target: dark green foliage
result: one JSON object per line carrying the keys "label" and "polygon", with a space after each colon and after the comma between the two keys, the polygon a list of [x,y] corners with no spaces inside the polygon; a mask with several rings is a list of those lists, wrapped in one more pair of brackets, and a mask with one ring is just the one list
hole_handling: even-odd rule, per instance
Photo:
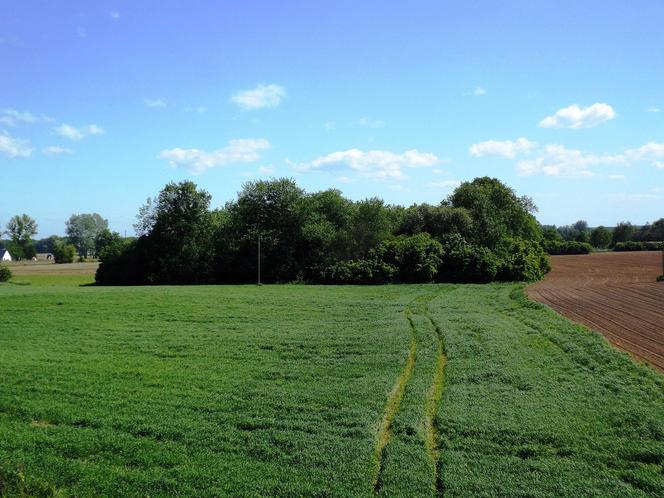
{"label": "dark green foliage", "polygon": [[0,264],[0,282],[5,282],[9,281],[12,277],[12,273],[10,269],[7,266]]}
{"label": "dark green foliage", "polygon": [[635,232],[635,226],[628,222],[621,222],[613,229],[612,236],[612,243],[614,246],[619,243],[623,243],[629,241],[632,237]]}
{"label": "dark green foliage", "polygon": [[548,257],[540,245],[536,242],[520,239],[504,239],[497,250],[501,261],[497,276],[499,280],[508,281],[533,281],[541,279],[550,269]]}
{"label": "dark green foliage", "polygon": [[324,269],[321,275],[321,279],[322,283],[337,284],[383,284],[392,281],[397,272],[397,268],[374,257],[366,259],[341,261],[330,266]]}
{"label": "dark green foliage", "polygon": [[606,227],[600,226],[592,230],[589,240],[590,244],[594,247],[603,249],[608,247],[612,241],[612,233]]}
{"label": "dark green foliage", "polygon": [[467,209],[473,220],[473,233],[472,242],[493,249],[498,246],[503,239],[514,237],[537,241],[542,240],[542,229],[531,212],[535,209],[531,199],[524,197],[517,197],[513,190],[503,184],[497,179],[486,177],[481,177],[469,182],[462,183],[450,197],[449,201],[453,207]]}
{"label": "dark green foliage", "polygon": [[[543,232],[531,213],[535,209],[530,198],[520,198],[496,179],[480,178],[471,183],[462,184],[449,199],[436,206],[424,204],[404,208],[386,205],[381,199],[372,198],[354,202],[345,198],[336,189],[307,194],[290,178],[246,183],[235,201],[229,202],[221,209],[209,211],[210,196],[190,182],[172,183],[140,209],[136,230],[141,236],[135,244],[122,244],[107,231],[98,236],[98,250],[101,262],[96,281],[101,284],[247,283],[257,281],[260,249],[261,283],[291,282],[368,283],[449,281],[468,282],[489,282],[495,278],[499,266],[513,268],[517,263],[499,261],[508,254],[496,252],[507,239],[531,240],[532,244],[521,246],[522,252],[536,251]],[[452,252],[446,257],[440,243],[451,244]],[[515,271],[509,274],[533,276],[534,272]],[[109,252],[102,249],[107,243],[114,247]]]}
{"label": "dark green foliage", "polygon": [[620,242],[614,245],[614,251],[645,251],[664,250],[664,243],[660,242],[640,242],[628,241],[624,243]]}
{"label": "dark green foliage", "polygon": [[53,253],[55,263],[72,263],[76,255],[76,247],[72,244],[67,243],[63,240],[59,240],[54,244]]}
{"label": "dark green foliage", "polygon": [[442,238],[443,255],[438,271],[437,280],[443,282],[482,283],[490,282],[496,277],[500,262],[497,256],[488,248],[474,245],[468,242],[458,234],[450,234]]}
{"label": "dark green foliage", "polygon": [[587,243],[573,241],[555,240],[546,240],[543,245],[546,252],[550,255],[561,255],[584,254],[589,254],[592,250],[592,246]]}
{"label": "dark green foliage", "polygon": [[432,282],[436,276],[443,257],[443,249],[440,243],[432,238],[427,232],[409,236],[403,235],[379,245],[375,252],[377,258],[397,269],[395,278],[398,282],[407,283],[421,283]]}
{"label": "dark green foliage", "polygon": [[664,282],[664,273],[663,275],[659,275],[656,280],[658,282]]}

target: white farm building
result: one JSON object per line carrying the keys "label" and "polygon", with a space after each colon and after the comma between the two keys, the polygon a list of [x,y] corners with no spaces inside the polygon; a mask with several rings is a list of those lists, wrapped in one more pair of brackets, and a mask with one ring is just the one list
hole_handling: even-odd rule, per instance
{"label": "white farm building", "polygon": [[2,251],[0,251],[0,253],[2,254],[2,258],[1,256],[0,261],[12,261],[12,258],[9,252],[10,251],[4,250]]}

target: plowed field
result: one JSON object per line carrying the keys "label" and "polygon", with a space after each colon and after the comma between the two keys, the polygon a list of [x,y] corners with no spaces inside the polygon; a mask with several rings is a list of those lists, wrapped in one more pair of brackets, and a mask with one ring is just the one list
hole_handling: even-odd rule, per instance
{"label": "plowed field", "polygon": [[599,331],[618,347],[664,371],[664,284],[654,281],[662,271],[662,253],[651,251],[647,252],[602,253],[574,256],[555,256],[551,257],[552,271],[544,280],[528,288],[528,294],[531,298],[547,305],[569,318]]}

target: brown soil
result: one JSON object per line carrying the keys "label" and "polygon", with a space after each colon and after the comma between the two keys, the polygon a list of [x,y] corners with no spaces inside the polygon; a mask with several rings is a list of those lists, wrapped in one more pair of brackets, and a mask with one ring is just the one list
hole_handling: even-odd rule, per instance
{"label": "brown soil", "polygon": [[529,287],[527,291],[530,298],[545,304],[569,318],[601,332],[607,339],[620,348],[664,371],[664,282],[656,282],[656,277],[662,273],[662,253],[653,251],[643,252],[596,253],[591,255],[551,256],[552,270],[545,279]]}
{"label": "brown soil", "polygon": [[36,275],[94,275],[100,263],[95,262],[73,263],[67,264],[56,264],[48,262],[13,262],[6,265],[11,269],[13,276]]}

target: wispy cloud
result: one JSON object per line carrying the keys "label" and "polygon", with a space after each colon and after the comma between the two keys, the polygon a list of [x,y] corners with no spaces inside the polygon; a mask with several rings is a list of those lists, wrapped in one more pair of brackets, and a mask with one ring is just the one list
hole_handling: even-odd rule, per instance
{"label": "wispy cloud", "polygon": [[361,126],[372,128],[381,128],[386,126],[385,122],[381,120],[377,120],[366,117],[363,117],[358,120],[357,124]]}
{"label": "wispy cloud", "polygon": [[31,124],[46,122],[54,122],[53,118],[43,114],[34,114],[28,111],[20,111],[10,108],[4,108],[0,113],[0,123],[13,127],[20,123]]}
{"label": "wispy cloud", "polygon": [[[470,147],[470,154],[478,157],[485,156],[499,156],[511,159],[515,158],[523,153],[528,153],[532,157],[518,161],[516,165],[517,173],[521,176],[529,176],[540,175],[570,178],[591,177],[596,175],[594,168],[602,166],[626,166],[636,163],[648,163],[658,168],[664,168],[664,143],[651,142],[634,149],[626,149],[619,153],[601,154],[588,153],[577,149],[571,149],[559,144],[548,144],[541,146],[524,138],[520,138],[515,141],[489,141],[476,144]],[[613,179],[623,175],[615,174]]]}
{"label": "wispy cloud", "polygon": [[608,176],[608,179],[616,181],[622,181],[626,179],[626,176],[622,174],[613,174]]}
{"label": "wispy cloud", "polygon": [[659,113],[661,109],[658,107],[656,107],[652,106],[654,107],[649,107],[647,110],[647,112],[652,113]]}
{"label": "wispy cloud", "polygon": [[445,180],[443,181],[434,182],[430,182],[426,183],[427,187],[436,188],[449,189],[458,187],[461,183],[461,181],[459,180]]}
{"label": "wispy cloud", "polygon": [[46,155],[52,155],[73,154],[73,149],[58,146],[50,146],[42,149],[42,153]]}
{"label": "wispy cloud", "polygon": [[109,14],[110,17],[115,20],[119,19],[120,15],[119,11],[110,11]]}
{"label": "wispy cloud", "polygon": [[143,101],[146,106],[153,108],[166,108],[167,104],[165,100],[161,99],[156,99],[144,98]]}
{"label": "wispy cloud", "polygon": [[429,167],[439,163],[440,159],[436,155],[415,150],[408,150],[401,154],[386,150],[377,150],[363,151],[356,149],[349,150],[334,152],[317,158],[309,162],[293,165],[294,169],[301,172],[318,171],[336,172],[348,170],[352,170],[362,177],[378,179],[405,179],[404,168]]}
{"label": "wispy cloud", "polygon": [[172,167],[179,167],[184,168],[194,174],[201,174],[211,168],[232,164],[252,162],[256,161],[260,159],[260,151],[270,148],[270,143],[264,139],[234,139],[229,141],[225,147],[210,152],[198,149],[190,149],[176,148],[164,150],[159,153],[158,157],[167,160]]}
{"label": "wispy cloud", "polygon": [[232,95],[230,101],[244,110],[256,110],[264,108],[273,108],[279,106],[282,101],[286,96],[286,91],[283,86],[276,84],[269,84],[267,85],[261,84],[252,89],[242,90]]}
{"label": "wispy cloud", "polygon": [[490,156],[499,156],[512,159],[521,154],[528,153],[536,147],[536,142],[531,141],[524,137],[520,137],[514,141],[507,140],[503,141],[490,140],[471,145],[469,151],[471,156],[477,157]]}
{"label": "wispy cloud", "polygon": [[204,106],[192,106],[188,105],[184,107],[185,112],[195,113],[200,114],[207,112],[208,108]]}
{"label": "wispy cloud", "polygon": [[482,96],[487,94],[487,90],[482,87],[478,86],[477,85],[473,91],[473,95],[476,96]]}
{"label": "wispy cloud", "polygon": [[101,135],[105,133],[105,130],[98,125],[94,124],[77,128],[64,123],[53,130],[59,135],[74,141],[78,141],[89,136],[97,135]]}
{"label": "wispy cloud", "polygon": [[328,132],[333,130],[336,129],[336,124],[334,121],[331,121],[324,123],[324,130]]}
{"label": "wispy cloud", "polygon": [[6,156],[12,158],[23,158],[31,156],[33,150],[27,140],[15,138],[4,132],[0,132],[0,152]]}
{"label": "wispy cloud", "polygon": [[87,29],[84,27],[79,26],[79,27],[76,28],[76,35],[80,38],[86,38],[87,36]]}
{"label": "wispy cloud", "polygon": [[596,103],[592,105],[584,108],[574,104],[559,110],[553,115],[545,118],[539,123],[539,127],[544,128],[568,128],[575,129],[590,128],[607,121],[614,119],[616,114],[612,106],[605,103]]}

